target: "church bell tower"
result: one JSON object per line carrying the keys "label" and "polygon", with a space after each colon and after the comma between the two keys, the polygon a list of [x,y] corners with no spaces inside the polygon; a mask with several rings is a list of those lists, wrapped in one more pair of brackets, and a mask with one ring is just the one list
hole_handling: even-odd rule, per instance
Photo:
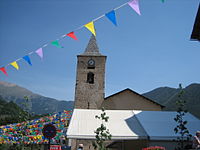
{"label": "church bell tower", "polygon": [[82,109],[99,109],[104,99],[104,95],[105,95],[104,91],[105,79],[105,68],[106,56],[102,55],[99,51],[99,49],[97,45],[95,36],[93,35],[92,35],[88,44],[83,54],[77,56],[77,72],[76,77],[75,98],[75,108]]}

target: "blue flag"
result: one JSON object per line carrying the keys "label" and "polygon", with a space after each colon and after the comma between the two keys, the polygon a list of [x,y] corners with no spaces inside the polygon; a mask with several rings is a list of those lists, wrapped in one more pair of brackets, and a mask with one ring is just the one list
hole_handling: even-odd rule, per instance
{"label": "blue flag", "polygon": [[32,65],[31,61],[28,55],[27,55],[22,58],[30,65]]}
{"label": "blue flag", "polygon": [[105,14],[106,17],[116,26],[117,26],[116,18],[115,13],[115,11],[113,10]]}

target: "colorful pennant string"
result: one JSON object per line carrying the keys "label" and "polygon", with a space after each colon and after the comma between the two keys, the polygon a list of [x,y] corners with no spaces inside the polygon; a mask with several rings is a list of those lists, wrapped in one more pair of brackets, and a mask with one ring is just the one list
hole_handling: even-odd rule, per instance
{"label": "colorful pennant string", "polygon": [[48,139],[44,137],[42,131],[44,127],[44,125],[49,124],[49,123],[54,125],[56,127],[57,131],[57,132],[54,138],[51,139],[56,143],[61,137],[65,137],[66,131],[65,133],[65,129],[69,126],[66,124],[68,124],[70,120],[72,115],[72,111],[70,110],[64,110],[64,112],[59,112],[54,114],[50,114],[37,119],[26,121],[18,123],[9,124],[0,126],[0,145],[3,144],[44,144],[48,142]]}
{"label": "colorful pennant string", "polygon": [[32,66],[32,64],[29,56],[27,55],[22,58],[28,63],[28,64]]}
{"label": "colorful pennant string", "polygon": [[59,48],[63,48],[59,43],[57,40],[56,41],[52,41],[51,44]]}
{"label": "colorful pennant string", "polygon": [[6,67],[1,67],[3,68],[0,68],[0,72],[1,70],[7,77],[8,75],[5,68]]}
{"label": "colorful pennant string", "polygon": [[[31,55],[35,53],[42,59],[43,59],[43,48],[49,45],[49,43],[59,48],[64,48],[59,44],[59,40],[63,39],[64,37],[68,36],[74,39],[74,40],[78,40],[74,33],[74,31],[76,31],[82,29],[84,27],[88,29],[95,37],[96,35],[96,30],[95,32],[94,22],[100,19],[105,16],[116,26],[117,26],[116,16],[115,11],[124,6],[128,4],[132,9],[136,11],[137,14],[141,15],[139,7],[139,0],[132,0],[123,4],[118,7],[117,7],[111,11],[94,19],[88,23],[78,28],[67,34],[62,35],[59,39],[56,40],[43,45],[42,47],[37,50],[30,53],[22,58],[30,65],[32,65],[30,58],[28,55]],[[8,64],[4,67],[0,68],[3,73],[7,75],[7,73],[5,67],[7,67],[8,65],[12,65],[14,67],[18,70],[19,68],[17,61],[21,60],[21,58],[20,58],[13,62]],[[161,0],[161,2],[165,3],[165,0]]]}
{"label": "colorful pennant string", "polygon": [[19,67],[16,61],[13,62],[9,64],[13,65],[12,66],[18,70],[19,70]]}
{"label": "colorful pennant string", "polygon": [[74,33],[75,32],[71,32],[65,35],[67,35],[68,36],[74,39],[74,40],[78,40]]}
{"label": "colorful pennant string", "polygon": [[38,55],[38,57],[39,55],[42,60],[43,58],[43,50],[44,49],[40,48],[39,49],[35,51]]}
{"label": "colorful pennant string", "polygon": [[87,23],[89,24],[84,25],[95,37],[96,35],[96,34],[93,21],[91,22]]}
{"label": "colorful pennant string", "polygon": [[115,11],[113,10],[105,14],[106,17],[116,26],[117,26],[116,18],[115,13]]}
{"label": "colorful pennant string", "polygon": [[139,15],[141,15],[139,7],[139,1],[137,0],[133,0],[129,2],[128,1],[129,6],[135,10]]}

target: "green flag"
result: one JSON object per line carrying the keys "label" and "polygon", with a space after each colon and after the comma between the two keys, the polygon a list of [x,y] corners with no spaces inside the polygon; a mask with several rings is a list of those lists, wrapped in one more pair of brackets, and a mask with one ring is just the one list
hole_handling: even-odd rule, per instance
{"label": "green flag", "polygon": [[51,44],[59,48],[63,48],[59,43],[57,40],[56,41],[52,41]]}

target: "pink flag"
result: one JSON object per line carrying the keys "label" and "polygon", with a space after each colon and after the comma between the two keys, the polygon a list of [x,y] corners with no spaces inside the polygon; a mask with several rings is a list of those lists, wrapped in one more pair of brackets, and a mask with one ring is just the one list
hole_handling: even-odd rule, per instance
{"label": "pink flag", "polygon": [[42,48],[39,48],[39,49],[35,51],[42,59],[43,57],[43,52]]}
{"label": "pink flag", "polygon": [[129,2],[128,1],[129,6],[135,10],[139,15],[141,15],[139,7],[139,0],[133,0]]}

